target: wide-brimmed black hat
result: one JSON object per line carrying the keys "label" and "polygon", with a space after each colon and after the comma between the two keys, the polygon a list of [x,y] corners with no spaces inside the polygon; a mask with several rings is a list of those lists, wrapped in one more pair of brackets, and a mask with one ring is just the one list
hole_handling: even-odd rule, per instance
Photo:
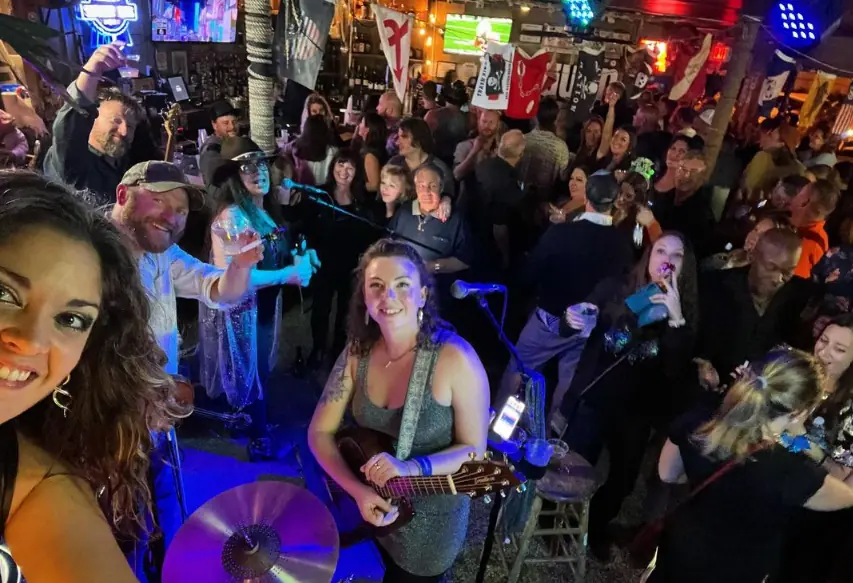
{"label": "wide-brimmed black hat", "polygon": [[241,163],[255,161],[267,161],[276,157],[277,153],[267,154],[251,139],[237,136],[225,138],[222,142],[220,152],[222,163],[214,171],[212,183],[218,186],[230,177],[237,174]]}

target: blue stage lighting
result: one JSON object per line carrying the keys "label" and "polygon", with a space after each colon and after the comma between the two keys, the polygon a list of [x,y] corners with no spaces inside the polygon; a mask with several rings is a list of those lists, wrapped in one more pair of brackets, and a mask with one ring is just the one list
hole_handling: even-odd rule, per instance
{"label": "blue stage lighting", "polygon": [[842,12],[841,8],[842,0],[793,0],[789,2],[773,2],[771,6],[769,17],[767,21],[782,42],[798,48],[810,48],[818,44],[824,36],[831,32],[838,23]]}

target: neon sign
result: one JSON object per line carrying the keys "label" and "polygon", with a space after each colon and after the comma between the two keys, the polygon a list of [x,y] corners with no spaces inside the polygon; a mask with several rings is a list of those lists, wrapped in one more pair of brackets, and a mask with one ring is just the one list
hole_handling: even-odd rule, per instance
{"label": "neon sign", "polygon": [[116,37],[126,32],[130,22],[138,21],[138,12],[137,5],[131,0],[84,0],[78,7],[81,20],[90,22],[93,27],[104,35]]}

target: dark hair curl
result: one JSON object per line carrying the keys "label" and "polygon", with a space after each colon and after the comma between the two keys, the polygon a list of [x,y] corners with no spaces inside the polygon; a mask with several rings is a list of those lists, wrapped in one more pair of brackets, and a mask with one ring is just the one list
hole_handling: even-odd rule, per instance
{"label": "dark hair curl", "polygon": [[147,529],[145,511],[151,509],[151,496],[147,478],[152,431],[168,430],[176,418],[186,416],[188,410],[175,402],[174,380],[163,370],[166,360],[149,327],[149,300],[143,287],[136,262],[122,235],[103,214],[92,210],[68,188],[34,173],[19,171],[2,171],[0,175],[0,244],[8,244],[12,238],[35,227],[47,228],[91,246],[100,259],[102,284],[101,307],[83,352],[64,387],[73,397],[67,416],[47,397],[11,421],[14,426],[72,474],[86,480],[96,492],[105,489],[100,499],[108,520],[116,533],[133,537]]}

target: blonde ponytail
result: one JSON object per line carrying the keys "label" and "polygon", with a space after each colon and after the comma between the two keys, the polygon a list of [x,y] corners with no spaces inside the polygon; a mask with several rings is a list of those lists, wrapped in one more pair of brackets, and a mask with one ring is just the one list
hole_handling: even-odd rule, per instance
{"label": "blonde ponytail", "polygon": [[822,389],[822,371],[819,364],[812,355],[797,350],[782,348],[771,351],[765,358],[749,367],[728,391],[722,405],[712,420],[700,427],[693,437],[705,455],[716,459],[745,458],[753,447],[765,439],[770,422],[783,415],[800,413],[813,407],[819,400]]}

